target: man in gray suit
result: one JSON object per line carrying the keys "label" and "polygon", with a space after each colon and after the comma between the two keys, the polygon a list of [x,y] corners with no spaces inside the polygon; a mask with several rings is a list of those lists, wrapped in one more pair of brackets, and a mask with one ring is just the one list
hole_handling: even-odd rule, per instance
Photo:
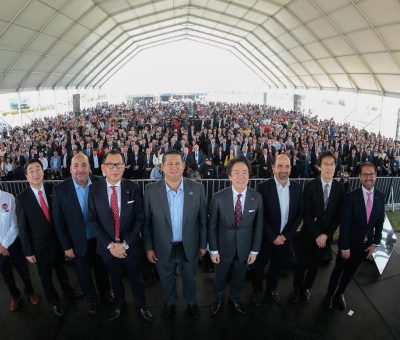
{"label": "man in gray suit", "polygon": [[216,301],[211,310],[211,315],[217,315],[222,308],[224,299],[224,290],[228,274],[232,265],[234,269],[230,299],[231,304],[236,311],[241,314],[246,313],[240,302],[240,295],[248,266],[254,263],[261,246],[263,223],[263,207],[261,195],[253,189],[247,187],[251,171],[251,165],[245,157],[241,156],[231,160],[228,165],[227,172],[232,185],[214,195],[211,202],[208,230],[211,259],[216,265],[216,273],[214,287]]}
{"label": "man in gray suit", "polygon": [[205,195],[202,184],[182,178],[185,167],[181,153],[175,150],[170,150],[164,154],[161,167],[165,177],[158,182],[147,185],[144,198],[146,220],[143,234],[146,254],[149,261],[156,264],[164,294],[165,308],[162,318],[167,319],[174,315],[176,300],[176,272],[177,266],[182,274],[184,299],[188,305],[188,312],[194,320],[199,318],[199,309],[197,303],[197,293],[196,276],[198,255],[203,256],[206,251],[207,233],[206,224],[207,216]]}

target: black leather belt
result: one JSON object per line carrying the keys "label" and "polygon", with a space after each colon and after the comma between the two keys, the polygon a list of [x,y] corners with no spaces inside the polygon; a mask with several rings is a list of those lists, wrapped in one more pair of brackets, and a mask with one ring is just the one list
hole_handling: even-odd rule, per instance
{"label": "black leather belt", "polygon": [[183,246],[183,242],[172,242],[172,246]]}

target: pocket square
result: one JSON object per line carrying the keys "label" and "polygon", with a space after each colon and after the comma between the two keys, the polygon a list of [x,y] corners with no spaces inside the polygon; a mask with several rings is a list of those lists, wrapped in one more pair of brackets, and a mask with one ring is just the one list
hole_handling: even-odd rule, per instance
{"label": "pocket square", "polygon": [[256,212],[255,211],[255,209],[251,210],[247,211],[250,213]]}
{"label": "pocket square", "polygon": [[132,201],[128,201],[127,204],[131,204],[134,203],[134,200],[130,200]]}

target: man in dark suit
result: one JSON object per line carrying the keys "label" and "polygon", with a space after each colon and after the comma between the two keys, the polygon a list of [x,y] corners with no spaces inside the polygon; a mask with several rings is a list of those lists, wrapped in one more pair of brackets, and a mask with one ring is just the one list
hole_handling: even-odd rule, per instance
{"label": "man in dark suit", "polygon": [[145,209],[146,221],[144,231],[144,238],[147,257],[150,262],[156,264],[164,294],[165,307],[163,315],[164,320],[174,316],[176,300],[176,269],[179,267],[183,283],[183,295],[188,306],[188,312],[194,320],[199,318],[199,309],[197,303],[197,291],[196,276],[198,255],[203,256],[206,251],[207,241],[206,228],[207,212],[204,188],[202,184],[183,178],[183,173],[185,166],[182,158],[182,154],[175,150],[171,150],[164,154],[163,158],[162,169],[164,173],[164,179],[146,186],[145,197]]}
{"label": "man in dark suit", "polygon": [[92,182],[97,182],[99,179],[95,177],[89,178],[90,168],[88,157],[84,153],[79,153],[71,159],[71,177],[53,188],[53,215],[54,223],[61,245],[66,257],[73,259],[80,285],[87,301],[89,314],[93,315],[97,314],[97,298],[96,289],[92,278],[91,269],[93,268],[96,280],[96,284],[101,297],[104,300],[112,301],[112,296],[110,292],[110,285],[107,271],[101,258],[96,252],[96,238],[93,228],[89,222],[88,200],[89,188]]}
{"label": "man in dark suit", "polygon": [[261,195],[254,190],[247,187],[251,171],[251,165],[245,157],[241,156],[230,161],[227,168],[231,186],[217,193],[212,197],[208,229],[208,237],[212,262],[216,265],[216,272],[214,290],[216,301],[211,311],[211,315],[216,315],[222,308],[224,300],[224,289],[231,266],[235,267],[234,271],[230,296],[230,302],[237,312],[244,314],[245,310],[240,302],[240,295],[245,279],[248,266],[254,263],[261,246],[263,226],[263,208]]}
{"label": "man in dark suit", "polygon": [[191,162],[188,164],[192,163],[196,163],[199,168],[203,163],[204,163],[205,159],[204,153],[201,151],[199,151],[199,145],[195,144],[197,145],[194,145],[193,150],[191,154]]}
{"label": "man in dark suit", "polygon": [[145,296],[144,287],[141,277],[141,268],[143,257],[143,247],[140,235],[144,222],[144,215],[141,191],[136,183],[122,179],[125,166],[120,151],[112,150],[103,157],[102,172],[106,175],[106,179],[92,184],[89,190],[89,222],[94,227],[97,240],[97,251],[103,259],[111,277],[111,282],[115,298],[114,306],[109,319],[114,320],[120,316],[122,309],[125,305],[123,279],[124,269],[128,272],[135,304],[140,317],[147,321],[152,321],[152,316],[145,306]]}
{"label": "man in dark suit", "polygon": [[52,220],[51,209],[51,187],[43,184],[43,168],[41,162],[37,159],[33,158],[26,163],[24,168],[26,176],[30,186],[17,196],[16,201],[16,205],[17,223],[24,253],[27,259],[31,263],[36,263],[43,288],[47,299],[52,306],[52,310],[55,315],[59,317],[63,316],[64,312],[61,306],[59,297],[54,287],[52,280],[52,273],[54,268],[61,287],[66,297],[72,300],[81,299],[83,296],[74,292],[68,281],[68,277],[64,265],[64,255],[57,239]]}
{"label": "man in dark suit", "polygon": [[321,176],[306,183],[304,191],[304,203],[303,224],[299,239],[296,255],[298,259],[294,279],[294,290],[291,298],[293,302],[297,302],[301,298],[303,302],[308,302],[311,295],[310,291],[316,278],[318,267],[321,262],[326,250],[331,251],[330,247],[333,235],[339,224],[340,220],[340,215],[344,193],[344,189],[342,184],[334,179],[336,159],[331,151],[324,151],[320,155],[317,161],[317,166]]}
{"label": "man in dark suit", "polygon": [[131,170],[132,178],[137,179],[141,178],[143,165],[142,156],[139,152],[139,147],[138,145],[134,145],[133,150],[130,157],[129,163]]}
{"label": "man in dark suit", "polygon": [[254,266],[253,297],[252,296],[253,303],[258,307],[261,303],[263,286],[264,270],[267,263],[270,259],[266,291],[267,297],[279,304],[281,303],[280,295],[277,290],[277,283],[281,269],[289,255],[291,243],[302,219],[303,209],[303,203],[302,188],[298,183],[290,181],[289,177],[291,169],[290,160],[287,155],[281,154],[274,159],[273,170],[274,177],[258,185],[257,189],[261,194],[263,199],[264,213],[263,239],[261,249]]}
{"label": "man in dark suit", "polygon": [[325,298],[325,303],[328,309],[332,308],[334,303],[338,304],[341,310],[346,310],[346,302],[343,294],[348,284],[364,258],[371,256],[381,241],[383,225],[385,216],[384,207],[384,194],[374,188],[376,180],[376,169],[373,163],[367,162],[362,164],[361,168],[361,172],[359,176],[362,187],[346,195],[344,201],[340,224],[339,249],[336,260],[335,266],[330,278],[327,294]]}
{"label": "man in dark suit", "polygon": [[272,167],[272,160],[271,156],[268,152],[268,148],[263,148],[262,150],[262,154],[258,156],[259,170],[259,177],[262,178],[269,178],[271,177]]}

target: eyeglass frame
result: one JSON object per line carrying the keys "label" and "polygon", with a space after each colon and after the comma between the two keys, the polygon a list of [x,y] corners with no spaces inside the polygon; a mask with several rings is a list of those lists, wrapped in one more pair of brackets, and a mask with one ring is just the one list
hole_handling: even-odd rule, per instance
{"label": "eyeglass frame", "polygon": [[123,162],[118,162],[116,163],[103,163],[107,168],[112,170],[112,169],[116,168],[117,169],[122,169],[125,165],[125,163]]}

